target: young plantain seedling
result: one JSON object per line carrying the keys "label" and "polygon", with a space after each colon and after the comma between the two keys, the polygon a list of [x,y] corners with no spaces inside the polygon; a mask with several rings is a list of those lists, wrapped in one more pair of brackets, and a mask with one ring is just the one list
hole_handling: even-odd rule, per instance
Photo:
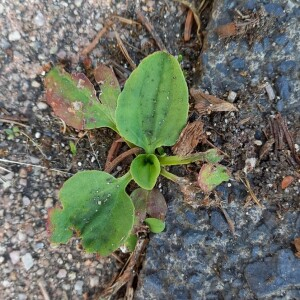
{"label": "young plantain seedling", "polygon": [[[156,52],[144,59],[132,73],[126,82],[122,93],[113,71],[104,65],[98,66],[95,70],[95,79],[102,89],[98,100],[93,85],[84,74],[69,74],[60,67],[53,68],[46,76],[45,81],[47,101],[57,115],[69,125],[79,130],[103,127],[109,127],[120,135],[129,146],[143,148],[143,153],[136,156],[132,162],[129,171],[119,179],[103,171],[85,171],[79,172],[65,182],[59,194],[62,207],[53,209],[49,213],[50,240],[54,243],[67,243],[74,233],[81,237],[82,245],[87,252],[94,252],[104,256],[108,255],[124,244],[132,250],[137,239],[133,230],[135,225],[144,223],[154,232],[161,232],[164,228],[164,213],[160,212],[165,205],[156,194],[155,186],[158,176],[162,175],[176,182],[179,178],[166,170],[167,166],[185,164],[201,160],[207,162],[206,173],[211,176],[207,180],[212,188],[229,178],[225,168],[217,164],[222,158],[215,149],[182,157],[161,155],[161,147],[174,145],[187,121],[189,105],[187,84],[178,61],[171,55],[165,52]],[[129,196],[126,192],[126,187],[132,179],[141,187]]]}

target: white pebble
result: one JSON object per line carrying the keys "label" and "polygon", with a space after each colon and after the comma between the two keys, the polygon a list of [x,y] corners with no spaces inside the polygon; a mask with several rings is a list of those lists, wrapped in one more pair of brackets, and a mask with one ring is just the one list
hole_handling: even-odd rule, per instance
{"label": "white pebble", "polygon": [[35,138],[39,139],[41,137],[41,133],[40,132],[36,132],[35,134]]}
{"label": "white pebble", "polygon": [[26,206],[30,205],[30,200],[27,196],[23,196],[22,201],[24,206]]}
{"label": "white pebble", "polygon": [[17,264],[19,262],[20,258],[20,252],[18,251],[13,251],[9,254],[12,264]]}
{"label": "white pebble", "polygon": [[74,3],[77,7],[80,7],[82,4],[82,0],[75,0]]}
{"label": "white pebble", "polygon": [[230,91],[227,98],[229,102],[234,102],[237,96],[237,93],[233,91]]}
{"label": "white pebble", "polygon": [[58,278],[65,278],[67,274],[67,271],[64,269],[60,269],[57,275]]}
{"label": "white pebble", "polygon": [[53,199],[51,198],[47,198],[45,202],[45,208],[49,208],[53,207]]}
{"label": "white pebble", "polygon": [[27,271],[33,266],[34,262],[32,257],[30,253],[26,253],[23,257],[22,255],[22,260],[24,267],[26,270]]}
{"label": "white pebble", "polygon": [[27,236],[26,234],[20,231],[18,233],[18,240],[21,241],[21,242],[26,240]]}
{"label": "white pebble", "polygon": [[255,140],[254,143],[255,145],[260,146],[263,144],[261,140]]}
{"label": "white pebble", "polygon": [[99,277],[97,276],[92,276],[90,277],[90,281],[89,283],[91,288],[97,287],[99,284]]}
{"label": "white pebble", "polygon": [[79,167],[83,165],[81,164],[83,163],[79,162],[77,163]]}
{"label": "white pebble", "polygon": [[10,33],[8,37],[9,41],[17,41],[21,39],[21,36],[19,32],[18,31],[14,31]]}
{"label": "white pebble", "polygon": [[48,105],[44,102],[38,102],[37,105],[38,109],[42,110],[46,110],[48,107]]}
{"label": "white pebble", "polygon": [[267,82],[265,85],[265,89],[268,95],[269,100],[274,100],[276,96],[275,95],[274,91],[271,85],[269,85],[271,84]]}
{"label": "white pebble", "polygon": [[39,88],[40,87],[40,83],[37,81],[35,80],[31,82],[31,86],[35,88]]}
{"label": "white pebble", "polygon": [[38,11],[36,16],[34,18],[34,22],[36,26],[41,27],[44,25],[45,21],[44,15],[39,11]]}
{"label": "white pebble", "polygon": [[79,280],[77,281],[76,282],[74,288],[77,293],[78,294],[82,294],[82,290],[84,282],[80,280]]}

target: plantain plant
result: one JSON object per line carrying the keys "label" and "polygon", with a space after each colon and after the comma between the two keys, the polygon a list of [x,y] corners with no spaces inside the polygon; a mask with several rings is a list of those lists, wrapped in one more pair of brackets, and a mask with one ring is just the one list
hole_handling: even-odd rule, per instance
{"label": "plantain plant", "polygon": [[[83,73],[69,74],[60,66],[55,67],[45,76],[46,102],[52,107],[54,113],[75,129],[82,130],[104,127],[108,127],[117,132],[130,147],[140,147],[142,152],[133,159],[129,171],[121,177],[116,178],[106,172],[95,170],[79,172],[66,181],[60,191],[59,196],[62,206],[52,209],[49,214],[50,239],[52,243],[66,243],[75,234],[80,237],[84,250],[106,256],[125,244],[132,251],[137,238],[134,229],[135,225],[144,223],[154,232],[161,232],[164,228],[164,214],[152,208],[160,201],[155,187],[159,174],[178,183],[178,177],[168,171],[168,166],[186,164],[201,160],[207,163],[204,184],[210,190],[220,183],[229,179],[226,168],[217,164],[222,158],[215,149],[182,157],[178,156],[166,156],[162,150],[166,146],[174,145],[187,121],[189,106],[187,85],[181,68],[176,58],[165,52],[155,52],[144,59],[131,74],[121,92],[118,81],[111,69],[103,65],[98,66],[94,73],[95,81],[100,85],[101,91],[98,99],[93,85]],[[129,196],[126,191],[126,187],[133,179],[139,187]]]}

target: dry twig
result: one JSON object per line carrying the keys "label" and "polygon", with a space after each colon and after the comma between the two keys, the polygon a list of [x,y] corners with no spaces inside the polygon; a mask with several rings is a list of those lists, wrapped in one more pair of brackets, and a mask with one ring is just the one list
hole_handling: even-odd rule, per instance
{"label": "dry twig", "polygon": [[85,47],[81,53],[82,56],[85,56],[89,54],[97,45],[102,37],[114,23],[113,21],[109,20],[106,25],[102,28],[93,40],[87,47]]}
{"label": "dry twig", "polygon": [[125,46],[114,26],[113,26],[115,37],[117,41],[119,47],[122,53],[132,68],[133,69],[137,68],[136,67],[136,64],[134,62],[131,58]]}
{"label": "dry twig", "polygon": [[136,147],[128,150],[120,155],[107,165],[107,166],[104,171],[108,173],[109,173],[123,160],[127,157],[131,155],[137,154],[141,152],[142,150],[140,148]]}
{"label": "dry twig", "polygon": [[164,44],[161,39],[156,32],[153,26],[148,19],[141,11],[137,10],[136,12],[138,20],[143,24],[152,36],[160,50],[165,51],[167,50]]}

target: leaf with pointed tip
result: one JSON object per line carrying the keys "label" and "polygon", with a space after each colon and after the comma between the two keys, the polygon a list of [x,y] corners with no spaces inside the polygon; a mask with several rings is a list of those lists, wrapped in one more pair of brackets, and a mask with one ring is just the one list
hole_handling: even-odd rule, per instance
{"label": "leaf with pointed tip", "polygon": [[147,218],[146,217],[145,222],[148,226],[151,232],[156,233],[158,233],[162,232],[165,228],[165,222],[161,221],[160,219],[152,218]]}
{"label": "leaf with pointed tip", "polygon": [[133,178],[138,185],[144,189],[149,190],[150,190],[155,186],[156,182],[157,179],[160,173],[160,164],[157,158],[154,154],[140,154],[133,160],[130,167],[130,171]]}
{"label": "leaf with pointed tip", "polygon": [[96,96],[95,90],[92,84],[89,80],[83,73],[69,74],[62,67],[58,66],[51,70],[45,77],[46,96],[46,101],[52,108],[55,114],[63,120],[69,125],[79,130],[103,127],[108,127],[114,130],[116,130],[114,119],[110,117],[109,109],[104,105],[100,103]]}
{"label": "leaf with pointed tip", "polygon": [[60,191],[59,196],[62,204],[62,208],[56,208],[51,211],[49,216],[50,222],[50,239],[52,243],[67,243],[72,236],[74,231],[81,237],[83,247],[87,252],[96,253],[104,256],[110,254],[124,243],[132,230],[134,221],[134,207],[132,201],[125,191],[125,188],[131,179],[131,177],[129,173],[117,179],[107,173],[99,171],[84,171],[78,173],[66,181]]}
{"label": "leaf with pointed tip", "polygon": [[102,64],[99,64],[94,71],[94,75],[96,82],[100,85],[101,91],[101,93],[99,97],[102,104],[106,106],[108,109],[109,114],[111,119],[115,121],[115,113],[117,105],[117,101],[118,97],[121,92],[120,86],[118,81],[112,69]]}
{"label": "leaf with pointed tip", "polygon": [[177,60],[171,55],[165,52],[155,52],[144,59],[136,69],[131,74],[127,80],[123,90],[118,99],[118,103],[116,111],[116,119],[117,127],[121,135],[128,141],[142,148],[149,154],[154,153],[155,149],[161,146],[172,146],[177,140],[187,120],[189,106],[188,101],[188,91],[186,82],[180,66]]}
{"label": "leaf with pointed tip", "polygon": [[212,165],[214,164],[205,164],[201,167],[200,172],[198,178],[198,183],[201,189],[206,193],[211,192],[214,188],[220,184],[225,181],[227,181],[230,179],[228,171],[226,167],[218,164]]}

